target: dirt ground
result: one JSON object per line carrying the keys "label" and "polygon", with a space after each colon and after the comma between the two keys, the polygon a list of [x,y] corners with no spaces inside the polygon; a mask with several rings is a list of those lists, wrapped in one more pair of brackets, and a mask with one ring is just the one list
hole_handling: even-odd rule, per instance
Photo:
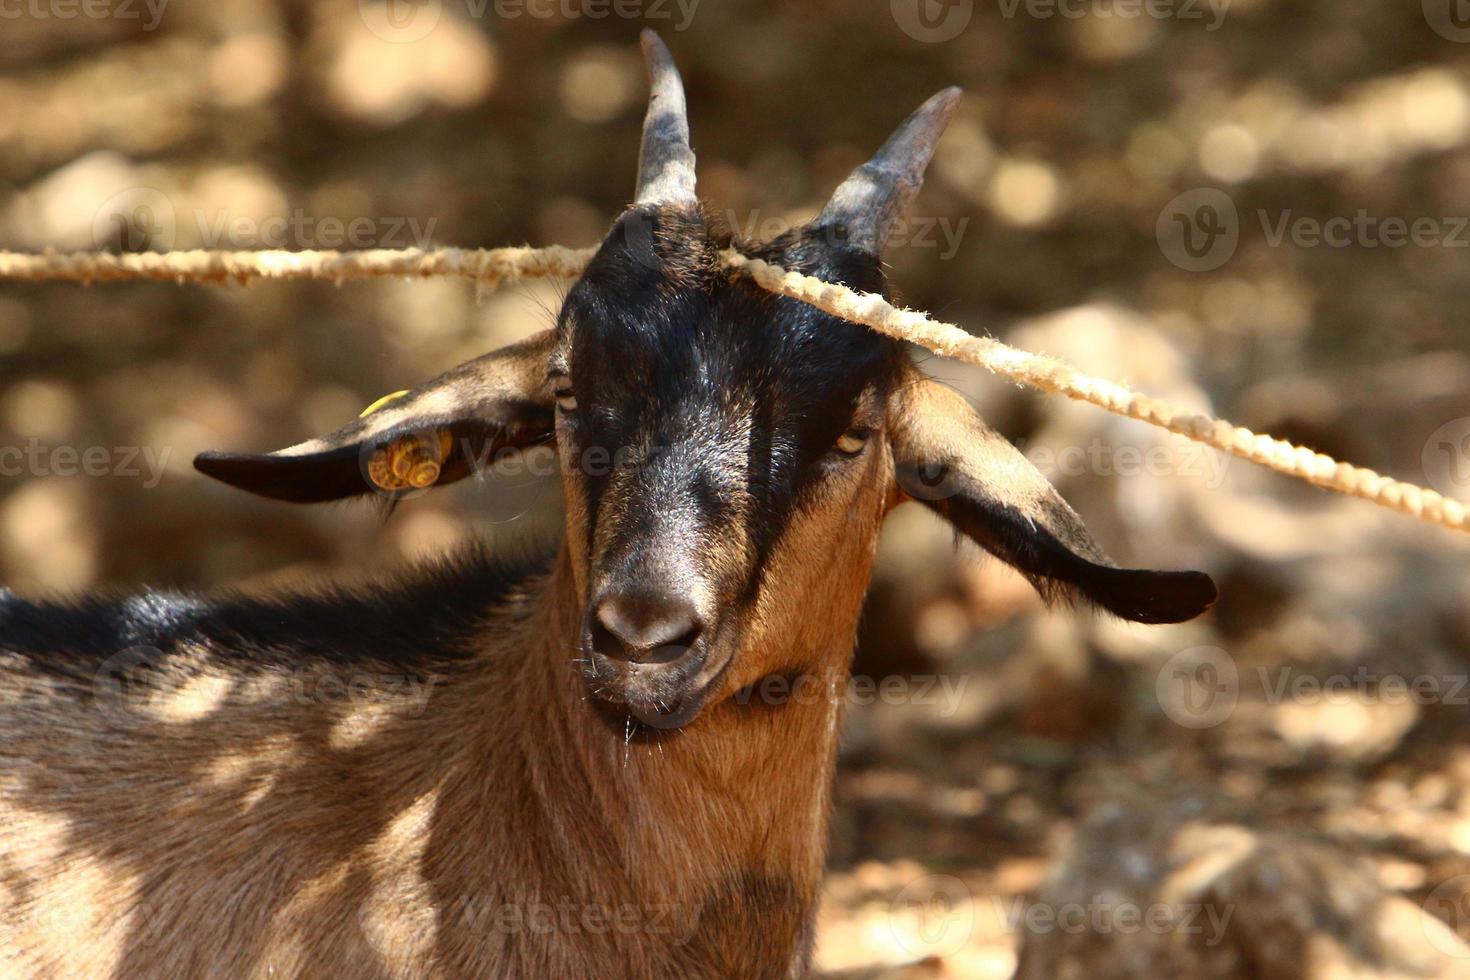
{"label": "dirt ground", "polygon": [[[390,9],[374,0],[165,0],[68,18],[57,0],[0,23],[0,247],[20,250],[594,244],[632,191],[645,90],[635,37],[647,25],[663,32],[685,72],[703,196],[740,230],[758,234],[804,219],[919,101],[950,83],[967,91],[889,270],[905,303],[1143,390],[1470,501],[1470,43],[1449,5],[1294,0],[941,3],[839,1],[631,3],[638,16],[594,16],[582,0],[523,4],[446,0]],[[1432,977],[1470,974],[1470,539],[1218,457],[1146,427],[927,357],[1057,484],[1121,564],[1208,570],[1222,588],[1217,608],[1189,625],[1145,628],[1041,603],[1025,582],[916,508],[891,518],[863,625],[839,774],[817,965],[842,977]],[[561,295],[552,283],[485,295],[456,281],[348,284],[0,286],[0,446],[35,447],[23,472],[0,475],[0,582],[26,594],[151,584],[204,588],[393,565],[478,533],[503,542],[556,525],[555,489],[507,478],[494,494],[463,484],[382,515],[366,506],[286,510],[204,483],[188,465],[197,450],[277,448],[334,428],[378,397],[548,324]],[[96,476],[68,467],[58,447],[102,448]]]}

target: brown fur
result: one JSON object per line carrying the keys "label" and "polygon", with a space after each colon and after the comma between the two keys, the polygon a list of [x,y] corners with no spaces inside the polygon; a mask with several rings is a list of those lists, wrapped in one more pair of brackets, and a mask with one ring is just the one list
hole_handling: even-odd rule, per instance
{"label": "brown fur", "polygon": [[[586,469],[573,453],[589,416],[578,416],[567,346],[582,332],[566,316],[561,329],[462,365],[332,434],[271,455],[200,454],[195,467],[227,483],[277,499],[314,503],[389,488],[395,497],[464,477],[497,454],[554,440],[562,455],[566,532],[553,568],[484,614],[469,651],[408,688],[392,665],[302,653],[297,660],[203,647],[170,654],[151,693],[122,696],[99,679],[42,670],[18,653],[0,661],[0,977],[793,978],[807,973],[824,856],[841,705],[861,605],[885,511],[906,497],[902,474],[942,461],[977,495],[965,533],[1029,562],[1040,577],[1063,544],[1048,538],[1034,554],[1024,537],[1039,526],[1093,554],[1072,513],[965,407],[906,365],[896,395],[882,398],[897,359],[867,358],[837,406],[798,405],[822,426],[844,423],[853,386],[868,382],[847,440],[817,429],[835,448],[805,459],[801,486],[754,545],[740,516],[764,516],[748,483],[754,405],[731,405],[669,441],[701,454],[702,508],[682,489],[653,493],[628,475],[599,481],[595,516]],[[584,277],[619,310],[683,317],[685,291],[716,287],[717,235],[696,219],[682,92],[663,44],[644,36],[656,90],[644,152],[652,195],[670,207],[628,211]],[[842,188],[814,227],[785,244],[795,256],[834,235],[861,244],[874,272],[894,216],[917,188],[958,92],[932,98]],[[684,647],[686,675],[666,661],[616,664],[590,637],[603,586],[700,606],[674,625],[711,627]],[[692,695],[676,729],[614,730],[620,705],[633,715],[641,690],[651,702]],[[312,608],[335,648],[366,613],[341,605]],[[336,702],[282,692],[281,679],[318,691],[346,662],[353,696]],[[1116,605],[1151,612],[1147,590]],[[792,694],[768,695],[771,678],[793,685]],[[1068,553],[1074,578],[1095,569]],[[742,306],[744,319],[771,311],[765,304]]]}
{"label": "brown fur", "polygon": [[[0,652],[0,977],[176,977],[796,977],[806,972],[825,848],[842,694],[882,518],[906,496],[897,468],[933,458],[1014,497],[1033,523],[1057,519],[1047,498],[962,402],[909,367],[889,399],[862,398],[856,420],[874,430],[862,454],[829,469],[805,496],[765,564],[759,590],[739,625],[735,652],[698,716],[681,729],[619,738],[578,670],[591,550],[580,468],[565,461],[566,534],[555,565],[487,616],[470,656],[408,686],[387,665],[354,664],[353,698],[288,697],[272,677],[315,692],[342,665],[324,660],[274,668],[203,648],[174,656],[158,689],[119,703],[116,692]],[[528,365],[548,352],[544,339],[505,352],[505,376],[523,379],[507,398],[545,401],[543,376]],[[743,547],[714,537],[712,567],[741,564]],[[800,683],[795,697],[766,697],[762,685],[773,677]]]}
{"label": "brown fur", "polygon": [[[543,584],[504,609],[486,629],[483,649],[468,664],[436,679],[424,713],[407,692],[377,694],[336,710],[269,696],[252,702],[246,678],[212,672],[123,715],[95,700],[96,692],[10,669],[0,710],[0,972],[7,976],[312,976],[475,977],[624,975],[632,977],[795,976],[805,969],[824,852],[839,710],[840,693],[892,472],[879,438],[860,473],[834,482],[792,525],[774,557],[739,659],[710,708],[683,732],[626,744],[599,724],[573,669],[581,595],[567,549]],[[727,695],[767,674],[794,666],[820,679],[823,696],[774,706],[737,704]]]}

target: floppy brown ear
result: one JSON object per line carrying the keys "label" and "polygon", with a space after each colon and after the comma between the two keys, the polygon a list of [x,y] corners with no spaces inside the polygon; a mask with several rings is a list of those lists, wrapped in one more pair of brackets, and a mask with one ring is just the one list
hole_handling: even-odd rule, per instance
{"label": "floppy brown ear", "polygon": [[193,462],[199,472],[241,489],[277,500],[306,503],[336,500],[375,491],[391,498],[460,479],[493,461],[501,452],[549,441],[554,433],[554,401],[546,386],[547,361],[555,338],[550,329],[523,342],[470,361],[412,389],[328,435],[269,454],[200,453]]}
{"label": "floppy brown ear", "polygon": [[1023,454],[983,422],[962,397],[936,381],[925,379],[904,386],[893,395],[889,413],[890,438],[900,490],[905,497],[919,501],[949,520],[958,530],[1026,576],[1045,596],[1076,595],[1125,619],[1146,623],[1170,623],[1191,619],[1210,607],[1218,594],[1213,581],[1204,573],[1120,569],[1105,556],[1078,516]]}

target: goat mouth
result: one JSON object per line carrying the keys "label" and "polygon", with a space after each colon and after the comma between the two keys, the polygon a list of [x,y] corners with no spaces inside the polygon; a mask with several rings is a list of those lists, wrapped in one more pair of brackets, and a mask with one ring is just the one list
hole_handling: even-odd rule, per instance
{"label": "goat mouth", "polygon": [[712,691],[718,686],[732,657],[712,657],[709,646],[701,643],[677,666],[666,663],[617,664],[586,650],[579,666],[592,703],[598,714],[621,734],[628,736],[635,728],[654,731],[679,729],[693,721],[705,706]]}

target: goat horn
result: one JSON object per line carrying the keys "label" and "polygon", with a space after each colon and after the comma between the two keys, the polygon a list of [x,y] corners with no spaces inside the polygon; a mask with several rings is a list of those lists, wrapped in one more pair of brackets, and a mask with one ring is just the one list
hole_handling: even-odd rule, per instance
{"label": "goat horn", "polygon": [[881,253],[895,226],[906,216],[909,205],[922,185],[924,173],[937,145],[959,101],[961,89],[951,86],[931,97],[901,124],[873,157],[855,170],[836,190],[814,223],[814,227],[831,229],[842,235],[847,243],[875,256]]}
{"label": "goat horn", "polygon": [[641,39],[651,86],[650,99],[643,130],[635,204],[661,203],[692,204],[696,202],[695,183],[695,157],[690,147],[686,101],[682,81],[669,50],[653,30],[644,30]]}

